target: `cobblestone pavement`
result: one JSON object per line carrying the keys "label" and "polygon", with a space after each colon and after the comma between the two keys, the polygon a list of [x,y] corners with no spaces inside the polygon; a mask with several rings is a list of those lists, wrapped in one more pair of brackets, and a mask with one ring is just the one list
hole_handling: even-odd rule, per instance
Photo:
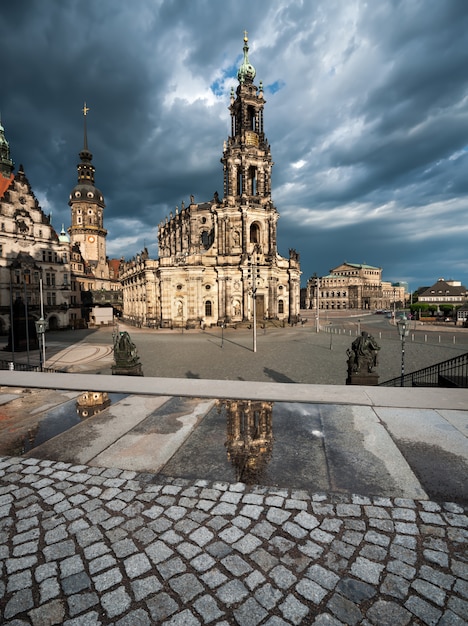
{"label": "cobblestone pavement", "polygon": [[306,624],[335,625],[456,625],[468,623],[468,514],[460,505],[400,499],[335,496],[230,483],[167,479],[125,470],[99,468],[44,460],[0,457],[0,584],[1,624],[13,626],[62,624],[66,626],[112,625],[117,626],[228,624],[277,626]]}

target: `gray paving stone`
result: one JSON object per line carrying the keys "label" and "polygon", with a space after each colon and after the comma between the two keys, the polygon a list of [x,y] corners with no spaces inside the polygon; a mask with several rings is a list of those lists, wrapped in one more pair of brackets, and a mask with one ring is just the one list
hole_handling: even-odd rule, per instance
{"label": "gray paving stone", "polygon": [[297,584],[295,588],[299,594],[308,600],[318,605],[329,592],[324,588],[317,583],[311,580],[304,578]]}
{"label": "gray paving stone", "polygon": [[410,623],[412,618],[411,613],[394,602],[381,600],[378,600],[367,612],[367,616],[371,621],[371,622],[380,626],[394,626],[398,623],[398,626],[405,626]]}
{"label": "gray paving stone", "polygon": [[40,598],[41,604],[60,595],[60,586],[58,580],[54,578],[48,578],[40,583],[39,590],[40,594]]}
{"label": "gray paving stone", "polygon": [[174,553],[174,551],[161,541],[159,540],[144,548],[146,553],[154,564],[156,565],[166,560],[171,557]]}
{"label": "gray paving stone", "polygon": [[176,612],[180,607],[170,595],[164,592],[161,592],[148,599],[146,603],[154,624],[159,624],[164,620]]}
{"label": "gray paving stone", "polygon": [[97,594],[93,592],[87,593],[80,593],[67,597],[67,602],[70,616],[73,617],[84,612],[85,611],[99,603],[99,599]]}
{"label": "gray paving stone", "polygon": [[434,550],[423,550],[423,556],[428,562],[437,564],[444,568],[448,567],[448,555],[442,552]]}
{"label": "gray paving stone", "polygon": [[13,617],[19,613],[21,613],[30,609],[34,606],[33,598],[31,589],[23,589],[16,591],[8,601],[5,606],[3,613],[5,619],[9,619]]}
{"label": "gray paving stone", "polygon": [[98,574],[92,577],[94,585],[97,591],[101,592],[106,590],[122,581],[122,574],[117,566],[101,574]]}
{"label": "gray paving stone", "polygon": [[157,565],[157,569],[160,574],[164,580],[168,580],[174,576],[175,576],[186,571],[186,566],[182,560],[178,557],[174,557],[166,561]]}
{"label": "gray paving stone", "polygon": [[141,578],[131,581],[131,586],[135,599],[137,602],[153,594],[158,592],[162,589],[162,585],[156,576],[152,575],[145,578]]}
{"label": "gray paving stone", "polygon": [[309,612],[309,608],[298,600],[295,596],[288,594],[285,599],[284,602],[279,605],[279,609],[280,609],[284,617],[288,622],[293,624],[297,626],[303,622]]}
{"label": "gray paving stone", "polygon": [[127,611],[131,603],[131,599],[123,587],[118,587],[118,588],[102,595],[101,598],[101,603],[109,618],[115,617]]}
{"label": "gray paving stone", "polygon": [[429,604],[428,602],[417,596],[411,595],[405,603],[404,605],[407,609],[409,611],[429,626],[436,626],[442,614],[440,610]]}
{"label": "gray paving stone", "polygon": [[362,580],[371,584],[377,584],[384,568],[384,566],[359,556],[356,560],[352,565],[350,570],[353,575]]}
{"label": "gray paving stone", "polygon": [[221,618],[224,614],[220,609],[214,598],[208,595],[204,595],[194,601],[193,606],[194,608],[201,617],[203,619],[203,623],[207,624]]}
{"label": "gray paving stone", "polygon": [[466,626],[467,622],[465,619],[463,619],[451,611],[447,609],[444,613],[438,623],[438,626]]}
{"label": "gray paving stone", "polygon": [[390,561],[387,565],[387,570],[390,572],[408,579],[411,580],[415,577],[416,573],[416,569],[413,567],[401,561],[396,560]]}
{"label": "gray paving stone", "polygon": [[193,574],[185,574],[173,578],[169,581],[169,585],[180,598],[183,604],[186,604],[204,591],[204,587]]}
{"label": "gray paving stone", "polygon": [[315,564],[308,568],[306,572],[306,576],[319,584],[329,590],[332,590],[336,586],[340,579],[340,577],[333,572],[324,568],[322,565]]}
{"label": "gray paving stone", "polygon": [[369,600],[377,594],[377,590],[375,586],[366,583],[360,580],[357,580],[346,576],[341,578],[337,584],[335,590],[342,596],[346,597],[354,603],[359,604],[365,601]]}
{"label": "gray paving stone", "polygon": [[335,592],[327,604],[327,608],[341,621],[348,626],[352,626],[359,623],[362,620],[363,616],[357,605],[348,599]]}
{"label": "gray paving stone", "polygon": [[[322,613],[313,622],[314,626],[343,626],[343,622],[340,621],[328,613]],[[364,626],[369,626],[368,623],[362,623],[366,625]]]}
{"label": "gray paving stone", "polygon": [[282,565],[279,565],[272,569],[269,575],[274,581],[279,588],[283,589],[287,589],[297,581],[297,577],[288,569]]}
{"label": "gray paving stone", "polygon": [[433,584],[427,581],[420,579],[416,579],[411,586],[421,595],[435,604],[442,607],[444,606],[446,598],[446,594],[444,590]]}
{"label": "gray paving stone", "polygon": [[217,568],[213,568],[200,576],[200,579],[211,589],[218,587],[222,584],[227,581],[227,576],[223,573]]}
{"label": "gray paving stone", "polygon": [[10,593],[23,589],[32,587],[32,575],[30,570],[24,570],[9,577],[7,581],[7,592]]}
{"label": "gray paving stone", "polygon": [[201,554],[190,561],[190,565],[198,572],[204,572],[213,567],[216,563],[214,559],[208,554]]}
{"label": "gray paving stone", "polygon": [[28,614],[31,620],[32,626],[51,626],[57,624],[62,624],[65,616],[65,609],[63,601],[58,599],[50,602],[39,607],[32,609]]}
{"label": "gray paving stone", "polygon": [[236,609],[233,612],[236,622],[245,626],[257,626],[267,616],[267,612],[254,598],[250,597],[246,602]]}
{"label": "gray paving stone", "polygon": [[84,565],[82,559],[79,555],[75,555],[65,559],[60,562],[60,574],[62,578],[84,571]]}
{"label": "gray paving stone", "polygon": [[408,593],[409,586],[409,582],[405,579],[401,577],[392,574],[388,574],[384,579],[381,588],[382,592],[388,595],[398,598],[402,600],[405,599]]}
{"label": "gray paving stone", "polygon": [[215,592],[220,601],[228,607],[228,608],[239,603],[249,594],[248,590],[240,580],[235,579],[226,583],[220,587]]}
{"label": "gray paving stone", "polygon": [[69,576],[61,580],[61,585],[63,590],[66,595],[70,595],[81,591],[87,589],[91,588],[91,583],[90,579],[85,571],[83,571]]}
{"label": "gray paving stone", "polygon": [[147,556],[142,553],[138,553],[126,558],[123,562],[127,576],[131,580],[140,576],[144,574],[152,568],[152,566]]}
{"label": "gray paving stone", "polygon": [[141,608],[130,612],[124,617],[118,620],[115,624],[115,626],[152,626],[150,618],[147,612]]}
{"label": "gray paving stone", "polygon": [[233,554],[227,556],[221,560],[221,562],[229,573],[236,577],[241,577],[246,574],[251,572],[252,568],[243,558],[238,555]]}

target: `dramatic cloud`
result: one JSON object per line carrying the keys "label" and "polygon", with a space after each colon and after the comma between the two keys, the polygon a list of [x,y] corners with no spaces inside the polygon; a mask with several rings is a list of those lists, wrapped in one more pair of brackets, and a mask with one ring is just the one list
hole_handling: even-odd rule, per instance
{"label": "dramatic cloud", "polygon": [[274,158],[273,199],[281,215],[278,225],[279,252],[285,256],[292,247],[300,251],[304,282],[315,272],[322,275],[345,260],[380,266],[387,280],[407,280],[412,288],[431,284],[441,277],[458,279],[468,285],[468,3],[464,0],[384,0],[370,3],[360,0],[292,0],[140,0],[134,4],[118,0],[24,0],[4,6],[0,23],[0,54],[3,62],[0,116],[17,166],[21,163],[39,200],[57,230],[70,225],[69,194],[76,182],[76,167],[83,142],[82,102],[89,104],[88,141],[96,171],[96,183],[106,198],[105,222],[109,256],[130,258],[146,246],[153,257],[157,256],[157,225],[193,194],[198,201],[209,200],[217,190],[222,197],[222,146],[230,131],[229,96],[241,60],[244,28],[249,32],[250,58],[265,89],[265,129]]}

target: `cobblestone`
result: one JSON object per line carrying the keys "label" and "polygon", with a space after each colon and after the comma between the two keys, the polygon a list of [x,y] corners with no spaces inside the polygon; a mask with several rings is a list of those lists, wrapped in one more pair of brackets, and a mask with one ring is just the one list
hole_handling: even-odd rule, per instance
{"label": "cobblestone", "polygon": [[0,458],[0,508],[9,507],[0,521],[0,599],[0,622],[6,626],[61,624],[68,626],[131,626],[208,624],[254,626],[373,624],[418,624],[443,626],[468,624],[467,510],[459,504],[384,498],[319,494],[238,484],[180,481],[129,472],[27,459]]}

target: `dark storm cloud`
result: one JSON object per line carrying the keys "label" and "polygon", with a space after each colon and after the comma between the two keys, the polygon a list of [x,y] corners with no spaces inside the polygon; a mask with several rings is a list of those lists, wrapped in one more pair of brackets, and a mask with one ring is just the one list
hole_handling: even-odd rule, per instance
{"label": "dark storm cloud", "polygon": [[357,0],[320,0],[316,2],[244,0],[142,0],[132,4],[117,0],[24,0],[4,6],[0,23],[0,52],[3,63],[0,111],[14,161],[22,164],[46,214],[50,212],[56,229],[69,225],[68,195],[76,182],[76,166],[83,143],[82,102],[89,104],[88,141],[96,171],[96,183],[105,195],[109,255],[131,257],[146,245],[155,256],[157,224],[192,194],[200,201],[212,198],[215,191],[222,195],[222,145],[230,132],[229,93],[242,57],[243,29],[249,30],[250,59],[265,87],[265,129],[273,155],[273,199],[281,215],[278,225],[279,252],[285,256],[291,246],[300,251],[304,281],[314,272],[324,274],[343,261],[366,262],[383,268],[385,279],[409,281],[410,285],[431,284],[441,276],[468,282],[466,246],[468,206],[468,35],[468,4],[463,0],[381,0],[376,4]]}

